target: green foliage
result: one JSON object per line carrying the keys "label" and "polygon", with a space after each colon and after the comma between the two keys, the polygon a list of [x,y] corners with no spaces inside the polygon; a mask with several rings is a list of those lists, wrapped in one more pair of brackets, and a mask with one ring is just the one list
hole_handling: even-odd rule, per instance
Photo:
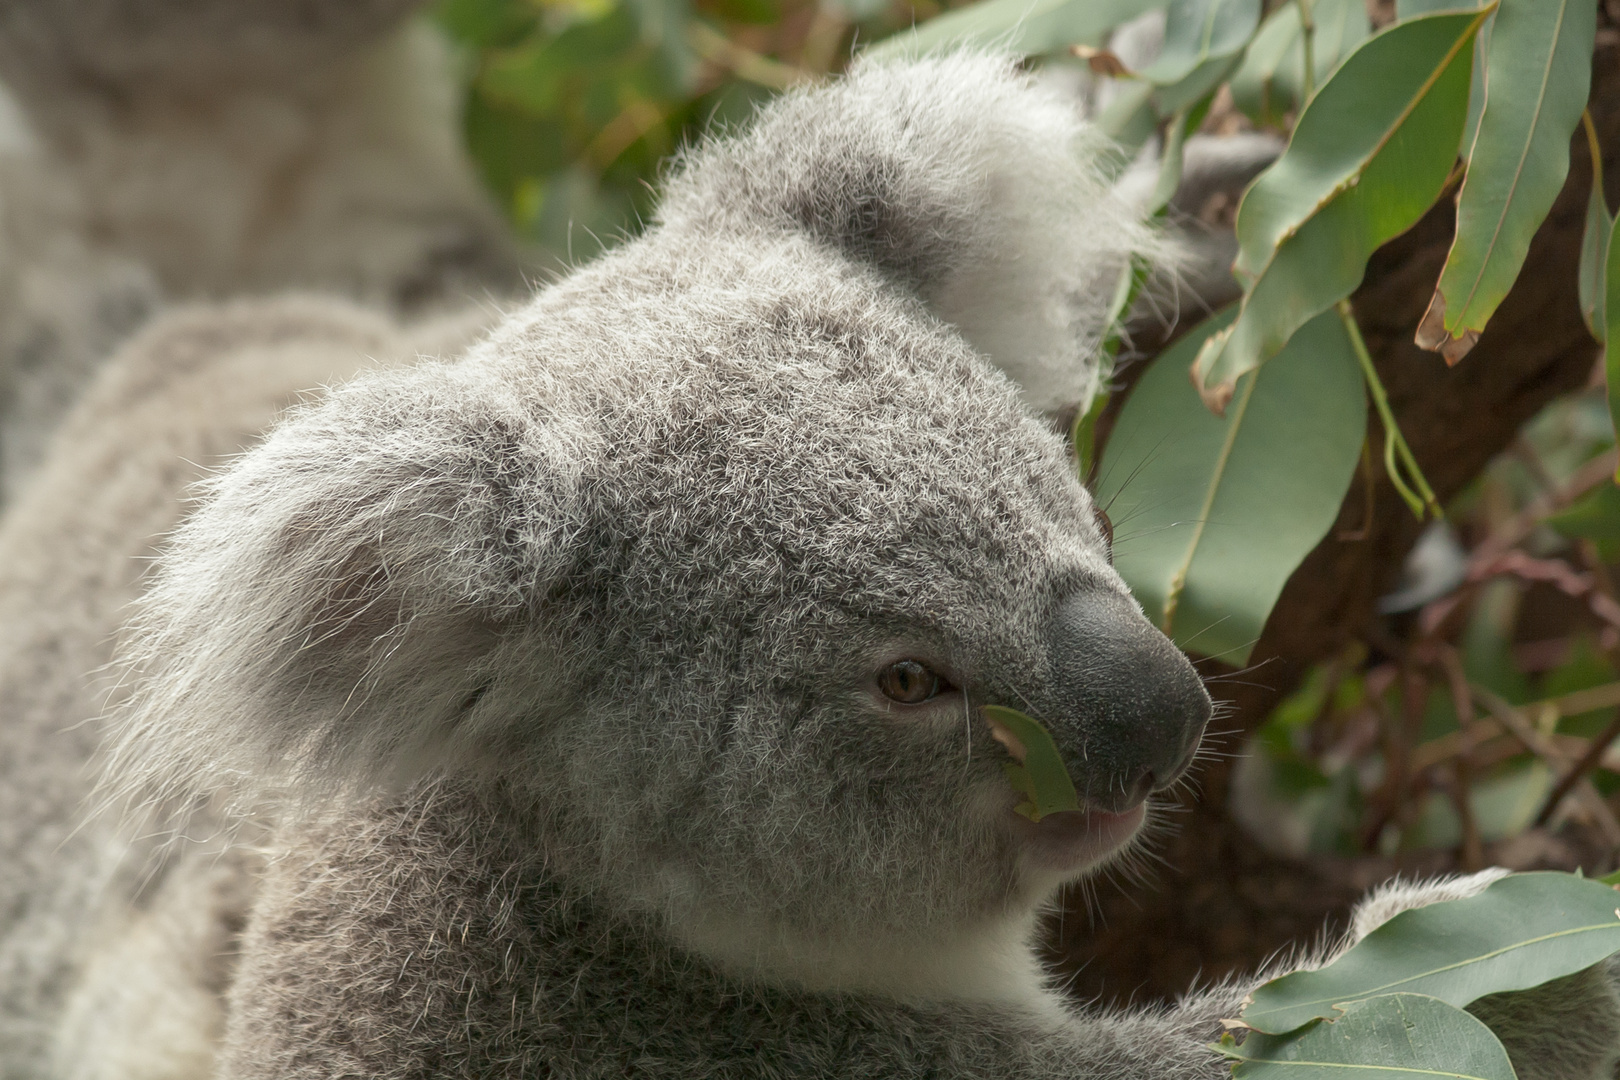
{"label": "green foliage", "polygon": [[1081,809],[1078,795],[1051,735],[1039,722],[1016,710],[987,704],[980,709],[998,738],[1016,760],[1003,765],[1009,780],[1015,790],[1026,796],[1026,801],[1016,806],[1014,811],[1037,823],[1047,814]]}
{"label": "green foliage", "polygon": [[[1604,296],[1604,319],[1603,323],[1604,359],[1609,408],[1616,430],[1620,432],[1620,238],[1620,216],[1611,223],[1604,261],[1604,280],[1593,284],[1594,293]],[[1620,471],[1615,477],[1620,483]]]}
{"label": "green foliage", "polygon": [[1285,154],[1256,180],[1246,192],[1236,221],[1240,250],[1234,269],[1246,287],[1239,319],[1200,350],[1194,369],[1208,403],[1223,409],[1237,378],[1277,354],[1301,325],[1354,291],[1375,248],[1412,225],[1437,198],[1452,168],[1465,119],[1472,43],[1483,14],[1434,14],[1398,24],[1358,48],[1304,110]]}
{"label": "green foliage", "polygon": [[1427,347],[1442,348],[1452,362],[1465,354],[1518,275],[1533,236],[1561,188],[1568,170],[1568,141],[1587,102],[1596,19],[1596,0],[1542,0],[1536,3],[1503,3],[1496,15],[1486,55],[1486,67],[1492,83],[1469,155],[1469,168],[1457,201],[1457,233],[1419,337]]}
{"label": "green foliage", "polygon": [[1588,967],[1620,949],[1620,895],[1603,884],[1556,872],[1505,876],[1476,896],[1401,912],[1327,967],[1283,976],[1256,990],[1241,1014],[1246,1027],[1274,1035],[1289,1033],[1316,1019],[1333,1019],[1342,1014],[1344,1003],[1392,993],[1419,993],[1460,1008],[1486,995],[1526,989]]}
{"label": "green foliage", "polygon": [[1620,950],[1620,896],[1607,884],[1564,873],[1508,875],[1475,896],[1402,912],[1373,931],[1326,968],[1288,974],[1255,990],[1237,1022],[1249,1032],[1240,1044],[1230,1036],[1216,1048],[1234,1061],[1237,1080],[1325,1077],[1388,1078],[1393,1072],[1509,1080],[1514,1074],[1495,1034],[1461,1009],[1486,995],[1522,991],[1582,970]]}
{"label": "green foliage", "polygon": [[1259,23],[1260,0],[1173,0],[1167,11],[1162,49],[1157,59],[1140,73],[1141,77],[1163,86],[1180,83],[1200,68],[1208,69],[1210,65],[1229,66],[1231,59],[1243,52]]}
{"label": "green foliage", "polygon": [[1287,4],[1273,10],[1249,46],[1242,66],[1233,74],[1230,85],[1235,105],[1258,124],[1283,127],[1288,112],[1295,110],[1307,96],[1306,86],[1320,86],[1342,59],[1372,33],[1365,5],[1354,0],[1315,0],[1312,6],[1312,68],[1310,81],[1305,80],[1303,25],[1298,4]]}
{"label": "green foliage", "polygon": [[1614,218],[1609,212],[1604,191],[1601,150],[1590,116],[1582,113],[1591,160],[1591,186],[1579,262],[1578,295],[1583,317],[1592,336],[1601,343],[1607,337],[1605,285],[1610,236],[1614,228]]}
{"label": "green foliage", "polygon": [[813,0],[440,0],[433,16],[465,54],[467,77],[466,134],[486,181],[521,232],[562,266],[584,261],[640,223],[652,209],[656,179],[668,156],[709,129],[739,123],[769,94],[824,74],[847,56],[848,42],[855,33],[876,34],[909,23],[920,12],[902,0],[816,4]]}
{"label": "green foliage", "polygon": [[994,47],[1028,55],[1046,55],[1066,48],[1071,44],[1097,40],[1109,30],[1145,12],[1164,7],[1170,0],[983,0],[948,13],[909,32],[897,35],[868,49],[867,54],[879,58],[918,55],[943,48],[965,46]]}
{"label": "green foliage", "polygon": [[1398,993],[1347,1003],[1342,1016],[1334,1022],[1314,1025],[1300,1035],[1282,1038],[1253,1033],[1240,1045],[1224,1041],[1215,1048],[1234,1061],[1235,1080],[1405,1080],[1424,1076],[1452,1080],[1514,1080],[1515,1074],[1505,1050],[1490,1029],[1468,1013],[1421,994]]}
{"label": "green foliage", "polygon": [[1105,450],[1095,494],[1116,525],[1116,565],[1151,619],[1183,646],[1242,665],[1285,581],[1333,522],[1360,455],[1366,410],[1357,363],[1340,318],[1330,312],[1307,326],[1272,364],[1243,378],[1224,418],[1206,411],[1185,375],[1191,355],[1234,316],[1229,309],[1202,324],[1154,362],[1138,383]]}

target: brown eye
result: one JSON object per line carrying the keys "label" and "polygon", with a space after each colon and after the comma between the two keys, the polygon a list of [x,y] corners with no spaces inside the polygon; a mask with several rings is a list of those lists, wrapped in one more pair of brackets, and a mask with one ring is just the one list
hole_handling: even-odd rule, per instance
{"label": "brown eye", "polygon": [[905,704],[917,704],[929,700],[939,694],[944,684],[942,679],[933,671],[919,662],[907,659],[893,664],[879,674],[879,687],[885,696],[897,702]]}

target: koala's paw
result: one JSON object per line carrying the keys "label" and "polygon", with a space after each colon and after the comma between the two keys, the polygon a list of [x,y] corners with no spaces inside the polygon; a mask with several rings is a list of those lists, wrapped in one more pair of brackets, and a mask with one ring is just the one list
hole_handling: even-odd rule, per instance
{"label": "koala's paw", "polygon": [[[1506,1047],[1519,1080],[1613,1080],[1620,1065],[1620,959],[1611,959],[1594,967],[1526,991],[1485,996],[1468,1007],[1468,1011],[1489,1026]],[[1479,873],[1420,882],[1394,881],[1370,893],[1355,909],[1344,947],[1352,945],[1402,911],[1475,895],[1510,871],[1496,867]]]}

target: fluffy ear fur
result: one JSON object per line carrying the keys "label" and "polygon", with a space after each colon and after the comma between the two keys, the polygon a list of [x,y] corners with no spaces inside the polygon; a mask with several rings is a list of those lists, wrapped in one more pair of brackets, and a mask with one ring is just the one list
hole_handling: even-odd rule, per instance
{"label": "fluffy ear fur", "polygon": [[707,144],[683,158],[669,182],[660,220],[691,237],[715,230],[803,230],[857,258],[868,260],[909,289],[1022,387],[1027,403],[1040,412],[1059,412],[1087,404],[1098,386],[1097,348],[1108,329],[1109,309],[1120,273],[1133,253],[1154,253],[1156,245],[1131,208],[1111,193],[1095,165],[1111,148],[1083,125],[1076,104],[1025,76],[1005,57],[959,53],[905,65],[857,64],[849,76],[829,87],[797,91],[770,104],[742,137]]}
{"label": "fluffy ear fur", "polygon": [[[118,725],[108,773],[135,799],[188,798],[213,789],[251,798],[277,792],[326,797],[337,788],[408,779],[490,747],[477,710],[497,671],[512,671],[499,649],[507,623],[521,620],[532,597],[566,554],[574,487],[592,448],[563,422],[537,426],[493,379],[465,379],[466,369],[434,361],[411,370],[373,373],[334,393],[206,485],[203,505],[172,537],[183,558],[169,558],[134,611],[124,655],[141,670],[141,685]],[[545,512],[516,523],[509,516],[516,502]]]}

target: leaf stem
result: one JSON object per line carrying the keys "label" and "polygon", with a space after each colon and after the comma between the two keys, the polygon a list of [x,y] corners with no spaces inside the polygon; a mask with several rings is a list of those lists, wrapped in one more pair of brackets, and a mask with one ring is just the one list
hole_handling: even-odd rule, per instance
{"label": "leaf stem", "polygon": [[1604,209],[1607,210],[1606,196],[1604,190],[1602,159],[1602,151],[1598,135],[1589,110],[1583,110],[1581,117],[1588,143],[1591,160],[1593,189],[1598,193],[1597,198],[1603,201]]}
{"label": "leaf stem", "polygon": [[1314,94],[1314,37],[1313,0],[1296,0],[1300,15],[1302,48],[1303,54],[1303,69],[1300,106],[1302,110]]}
{"label": "leaf stem", "polygon": [[[1384,460],[1387,474],[1392,484],[1418,519],[1423,519],[1426,511],[1437,519],[1443,518],[1443,513],[1433,492],[1401,432],[1388,402],[1387,394],[1378,376],[1348,300],[1341,300],[1336,305],[1363,373],[1368,388],[1385,430]],[[1403,469],[1413,485],[1409,486],[1401,474]]]}

